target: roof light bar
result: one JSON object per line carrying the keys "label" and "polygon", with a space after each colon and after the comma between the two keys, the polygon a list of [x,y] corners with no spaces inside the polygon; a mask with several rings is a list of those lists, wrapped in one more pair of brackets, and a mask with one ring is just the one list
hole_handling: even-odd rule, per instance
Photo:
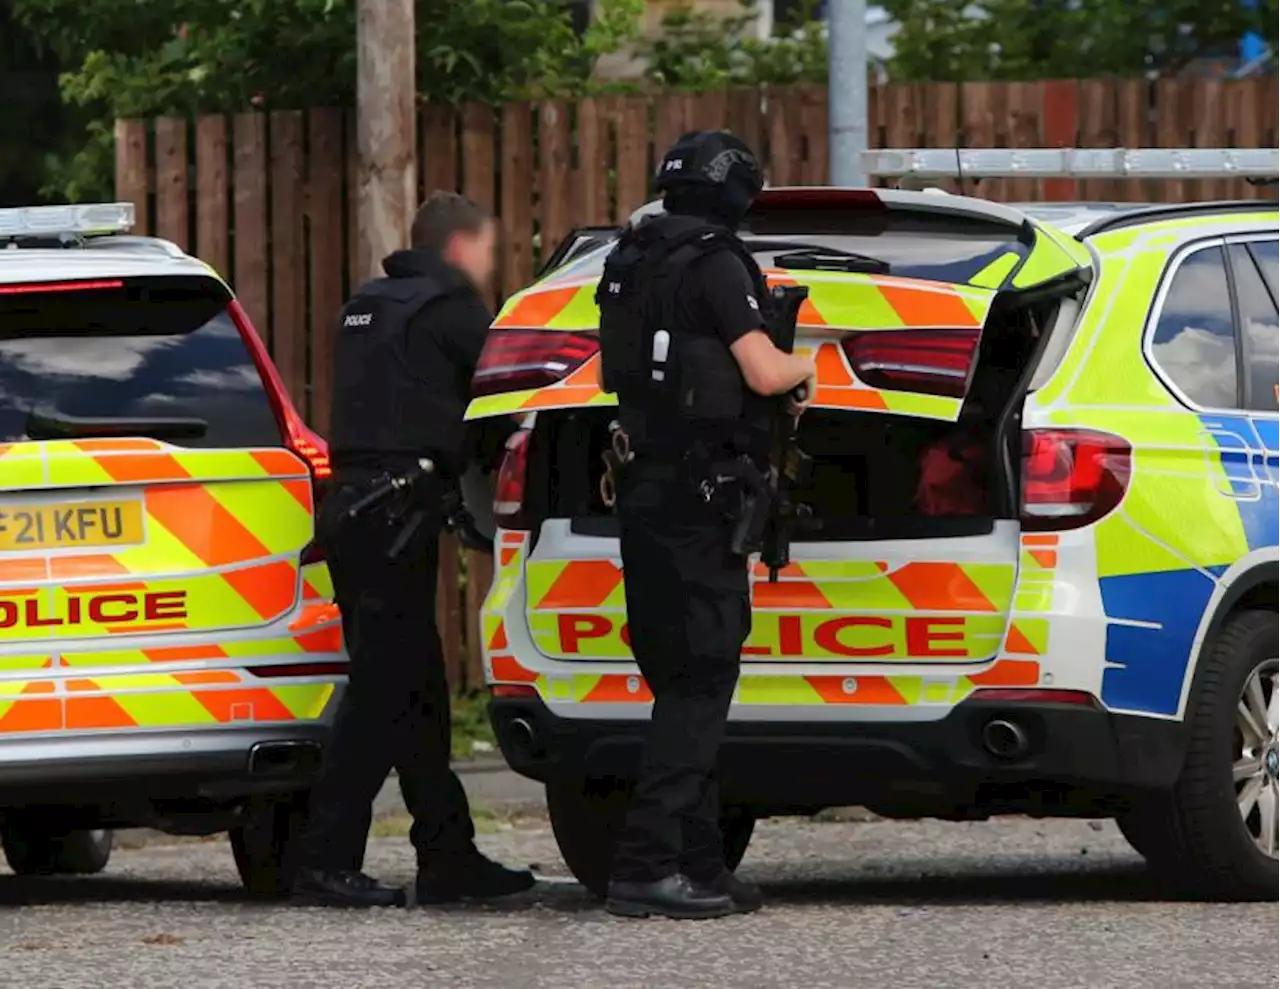
{"label": "roof light bar", "polygon": [[882,149],[862,153],[863,169],[867,174],[880,177],[995,178],[1031,177],[1172,179],[1181,178],[1240,178],[1273,179],[1280,175],[1280,151],[1269,149],[1112,148],[1108,149]]}
{"label": "roof light bar", "polygon": [[35,236],[80,235],[92,235],[127,232],[134,226],[135,212],[133,203],[122,202],[105,204],[83,204],[52,206],[38,206],[0,209],[0,239]]}

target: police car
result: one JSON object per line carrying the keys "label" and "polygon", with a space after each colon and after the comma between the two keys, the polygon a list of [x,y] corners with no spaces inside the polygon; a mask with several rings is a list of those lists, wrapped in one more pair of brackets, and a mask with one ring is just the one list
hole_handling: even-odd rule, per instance
{"label": "police car", "polygon": [[[1277,470],[1277,210],[1273,201],[1147,206],[1096,203],[1011,206],[931,190],[765,189],[747,219],[743,234],[771,283],[809,286],[797,339],[818,365],[817,399],[800,422],[800,443],[815,460],[812,482],[795,497],[811,506],[817,526],[796,536],[790,564],[775,583],[754,567],[754,621],[721,760],[725,841],[732,864],[744,856],[756,818],[858,803],[890,818],[978,819],[1005,813],[1112,818],[1152,865],[1203,893],[1234,898],[1277,896]],[[603,890],[612,841],[641,745],[651,695],[630,658],[616,524],[598,492],[612,399],[596,390],[595,285],[616,230],[579,231],[536,283],[507,302],[495,321],[467,416],[522,416],[497,478],[494,505],[498,566],[482,613],[493,724],[509,764],[546,785],[552,823],[568,866],[593,891]],[[993,176],[1276,177],[1276,151],[883,151],[871,162],[883,174]]]}
{"label": "police car", "polygon": [[89,873],[106,865],[113,828],[146,826],[184,835],[229,831],[240,873],[250,890],[273,893],[284,888],[283,853],[305,810],[305,795],[345,679],[346,658],[325,564],[312,548],[314,487],[330,473],[324,443],[303,425],[247,316],[218,274],[168,241],[127,235],[134,218],[130,203],[0,210],[0,833],[8,862],[17,873]]}

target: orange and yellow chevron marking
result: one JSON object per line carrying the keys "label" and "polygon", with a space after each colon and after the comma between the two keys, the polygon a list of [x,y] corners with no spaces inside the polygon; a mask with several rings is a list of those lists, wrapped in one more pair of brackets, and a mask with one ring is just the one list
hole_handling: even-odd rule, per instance
{"label": "orange and yellow chevron marking", "polygon": [[[1038,666],[1034,663],[1001,659],[980,673],[940,677],[867,675],[761,675],[745,672],[739,681],[736,703],[746,705],[801,705],[832,704],[862,706],[954,705],[981,686],[1029,686],[1038,682]],[[651,691],[640,674],[575,674],[549,678],[522,667],[512,656],[493,656],[490,682],[533,683],[544,700],[576,703],[647,703],[653,699]]]}
{"label": "orange and yellow chevron marking", "polygon": [[[333,684],[311,684],[262,688],[225,688],[140,691],[137,686],[121,682],[132,678],[99,678],[81,683],[80,691],[102,690],[102,695],[80,697],[73,691],[66,697],[65,726],[68,730],[113,729],[139,727],[192,727],[240,722],[285,722],[316,719],[322,714],[334,691]],[[193,679],[182,686],[214,681]]]}
{"label": "orange and yellow chevron marking", "polygon": [[[807,285],[811,292],[798,313],[798,326],[867,330],[918,328],[954,328],[979,327],[984,322],[995,294],[991,289],[892,276],[851,273],[798,272],[771,270],[764,272],[770,285]],[[597,328],[599,315],[594,299],[597,282],[564,285],[552,280],[534,285],[512,297],[503,307],[493,325],[497,328],[587,330]]]}
{"label": "orange and yellow chevron marking", "polygon": [[334,589],[331,575],[326,563],[311,563],[302,567],[303,589],[303,599],[309,601],[323,600],[328,601],[334,599]]}
{"label": "orange and yellow chevron marking", "polygon": [[[1013,564],[958,564],[942,562],[913,562],[890,570],[888,563],[873,561],[808,561],[793,564],[781,572],[777,584],[762,580],[768,570],[757,565],[752,586],[753,608],[768,610],[792,609],[837,610],[848,608],[909,611],[947,611],[997,614],[1006,611],[1012,596],[1015,571]],[[624,608],[621,568],[611,560],[531,561],[527,563],[528,599],[533,611]]]}
{"label": "orange and yellow chevron marking", "polygon": [[518,559],[526,541],[526,534],[517,532],[503,532],[500,542],[499,551],[499,567],[506,568],[513,565]]}
{"label": "orange and yellow chevron marking", "polygon": [[1055,572],[1057,564],[1059,537],[1053,534],[1026,534],[1022,536],[1018,580],[1014,601],[1015,610],[1018,615],[1029,614],[1033,615],[1051,612],[1056,581]]}

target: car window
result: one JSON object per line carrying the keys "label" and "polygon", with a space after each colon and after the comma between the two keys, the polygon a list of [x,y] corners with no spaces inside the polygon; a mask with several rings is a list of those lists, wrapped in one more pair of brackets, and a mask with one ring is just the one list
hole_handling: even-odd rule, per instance
{"label": "car window", "polygon": [[1228,278],[1222,248],[1216,245],[1198,250],[1186,256],[1175,270],[1157,320],[1151,348],[1153,361],[1183,395],[1193,403],[1206,408],[1230,409],[1238,407],[1237,366],[1234,325]]}
{"label": "car window", "polygon": [[1280,328],[1276,303],[1246,244],[1233,244],[1228,249],[1231,257],[1244,350],[1246,408],[1256,411],[1277,412],[1277,388],[1280,377]]}
{"label": "car window", "polygon": [[200,419],[208,423],[204,436],[172,440],[179,445],[205,447],[279,446],[279,428],[258,372],[226,308],[226,292],[212,280],[168,278],[100,282],[92,288],[0,293],[0,442],[27,440],[29,416],[83,419]]}
{"label": "car window", "polygon": [[1280,240],[1273,239],[1250,242],[1249,248],[1258,264],[1269,287],[1273,298],[1280,298],[1280,291],[1277,286],[1277,281],[1280,276]]}

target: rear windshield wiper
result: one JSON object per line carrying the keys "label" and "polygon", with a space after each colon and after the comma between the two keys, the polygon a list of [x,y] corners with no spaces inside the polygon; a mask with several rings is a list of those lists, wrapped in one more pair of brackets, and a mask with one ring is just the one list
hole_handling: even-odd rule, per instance
{"label": "rear windshield wiper", "polygon": [[830,248],[807,248],[776,255],[774,259],[774,266],[784,269],[799,270],[822,270],[863,273],[887,274],[890,270],[890,264],[884,260],[867,255]]}
{"label": "rear windshield wiper", "polygon": [[160,440],[173,439],[197,439],[206,435],[209,425],[206,420],[197,418],[159,417],[82,417],[32,410],[26,416],[25,433],[32,440],[70,439],[101,437],[146,437]]}

